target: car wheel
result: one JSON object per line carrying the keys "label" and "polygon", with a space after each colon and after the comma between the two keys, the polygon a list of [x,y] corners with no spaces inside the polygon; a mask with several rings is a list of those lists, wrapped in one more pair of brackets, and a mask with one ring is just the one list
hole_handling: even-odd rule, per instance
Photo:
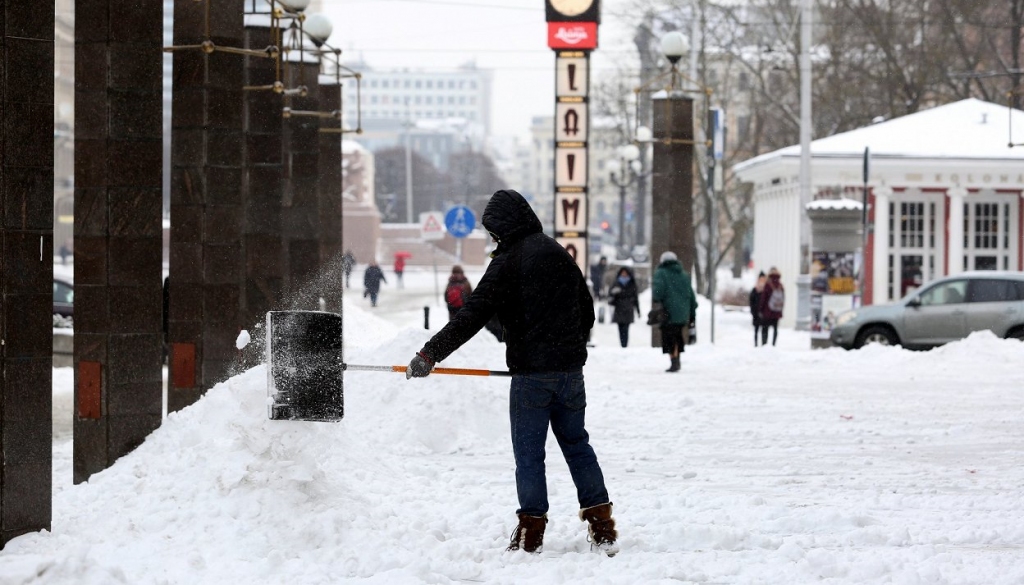
{"label": "car wheel", "polygon": [[899,345],[899,341],[895,334],[891,329],[881,326],[872,326],[866,328],[859,333],[857,337],[855,347],[860,348],[869,344],[876,344],[888,346]]}
{"label": "car wheel", "polygon": [[1024,327],[1019,327],[1015,329],[1008,332],[1006,336],[1007,339],[1016,339],[1020,341],[1024,341]]}

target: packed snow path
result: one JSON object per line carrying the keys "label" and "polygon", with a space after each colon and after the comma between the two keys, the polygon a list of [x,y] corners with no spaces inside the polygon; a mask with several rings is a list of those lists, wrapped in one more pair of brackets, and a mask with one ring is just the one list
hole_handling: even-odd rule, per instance
{"label": "packed snow path", "polygon": [[[437,376],[408,381],[399,374],[346,372],[346,418],[337,424],[267,421],[265,367],[253,368],[215,387],[195,406],[170,416],[142,447],[84,485],[71,486],[71,370],[55,369],[54,531],[20,536],[0,552],[0,584],[294,583],[779,583],[1007,584],[1024,582],[1024,345],[982,334],[928,353],[889,348],[810,350],[806,334],[781,330],[779,347],[754,349],[748,314],[719,312],[715,346],[708,344],[709,305],[704,300],[699,314],[701,342],[685,351],[680,374],[666,374],[668,358],[646,345],[647,328],[635,323],[630,348],[620,349],[614,324],[598,324],[587,368],[588,426],[615,505],[622,552],[612,559],[590,552],[570,478],[553,439],[549,440],[550,521],[542,555],[503,552],[515,522],[516,497],[507,418],[508,379]],[[377,309],[348,290],[345,317],[347,358],[351,363],[405,364],[433,331],[423,330],[422,305],[436,302],[430,276],[407,271],[405,290],[385,289]],[[504,369],[503,347],[484,331],[445,362],[446,366]],[[431,330],[442,325],[443,308],[433,306]]]}

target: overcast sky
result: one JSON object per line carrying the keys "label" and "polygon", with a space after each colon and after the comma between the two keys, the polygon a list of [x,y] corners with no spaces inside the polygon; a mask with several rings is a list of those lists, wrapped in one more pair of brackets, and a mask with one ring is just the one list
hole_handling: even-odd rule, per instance
{"label": "overcast sky", "polygon": [[[492,113],[493,134],[527,137],[531,116],[554,114],[554,53],[547,47],[544,0],[322,0],[324,14],[331,19],[335,29],[328,42],[346,51],[343,56],[354,62],[361,56],[370,66],[378,68],[408,67],[415,69],[449,70],[474,59],[478,67],[494,70]],[[621,15],[630,0],[603,0],[602,21],[598,36],[600,48],[592,55],[593,83],[617,70],[617,63],[627,63],[633,56],[630,27],[633,18]]]}

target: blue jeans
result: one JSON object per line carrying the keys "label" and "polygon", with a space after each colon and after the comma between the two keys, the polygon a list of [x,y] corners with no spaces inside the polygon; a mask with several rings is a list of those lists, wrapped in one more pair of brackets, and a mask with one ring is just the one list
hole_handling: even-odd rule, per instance
{"label": "blue jeans", "polygon": [[511,382],[510,399],[510,415],[513,450],[516,464],[516,480],[519,503],[519,513],[542,517],[549,509],[545,472],[545,445],[549,424],[561,449],[576,487],[580,509],[610,502],[602,473],[584,426],[586,399],[583,371],[514,375]]}

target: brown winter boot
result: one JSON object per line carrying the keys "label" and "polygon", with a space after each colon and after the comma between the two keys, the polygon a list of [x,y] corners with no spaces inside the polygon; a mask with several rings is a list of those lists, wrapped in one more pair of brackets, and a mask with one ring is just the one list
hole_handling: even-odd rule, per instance
{"label": "brown winter boot", "polygon": [[542,551],[544,534],[547,521],[546,515],[539,517],[522,514],[518,514],[519,523],[513,533],[507,551],[523,550],[529,553],[537,553]]}
{"label": "brown winter boot", "polygon": [[600,550],[610,557],[615,555],[619,550],[616,543],[617,535],[615,528],[615,522],[612,516],[612,503],[608,503],[583,509],[579,513],[580,519],[589,522],[588,532],[592,550]]}

